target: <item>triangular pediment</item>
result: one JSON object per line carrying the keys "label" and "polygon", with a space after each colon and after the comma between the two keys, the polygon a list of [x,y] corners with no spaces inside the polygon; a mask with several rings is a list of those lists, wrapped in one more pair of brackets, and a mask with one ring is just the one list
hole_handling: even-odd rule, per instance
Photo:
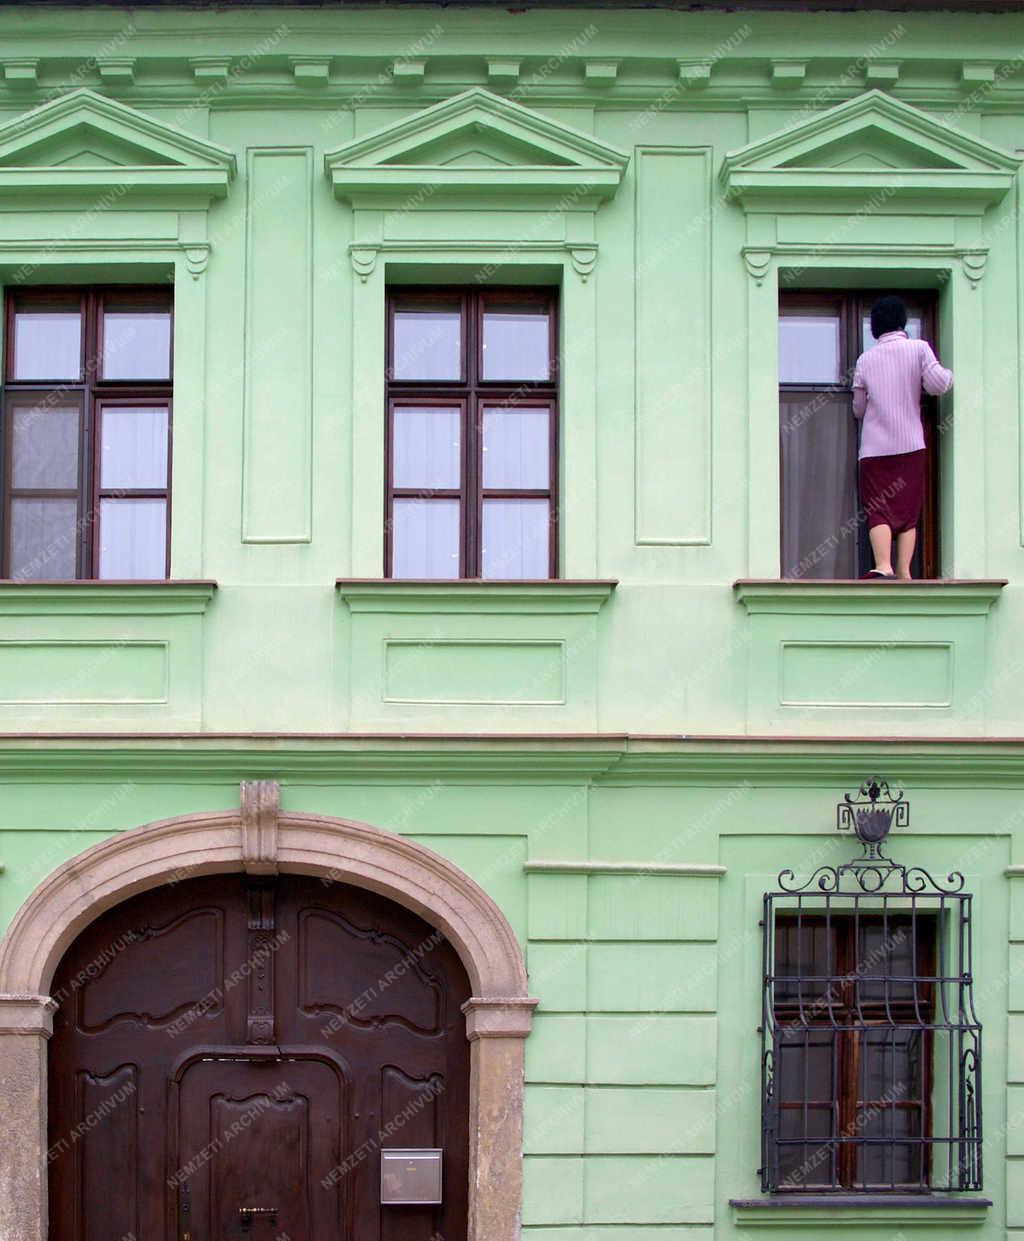
{"label": "triangular pediment", "polygon": [[578,190],[574,205],[596,204],[615,193],[629,160],[628,154],[587,134],[481,88],[474,88],[350,141],[325,157],[325,168],[338,197],[363,204],[385,205],[429,184],[432,198],[438,194],[466,197],[499,193],[531,198],[561,197],[569,187]]}
{"label": "triangular pediment", "polygon": [[59,97],[0,126],[0,194],[56,196],[62,199],[83,195],[93,197],[108,190],[119,199],[160,199],[168,205],[190,206],[208,203],[211,198],[224,196],[235,171],[234,154],[133,108],[84,88]]}
{"label": "triangular pediment", "polygon": [[1021,161],[1016,155],[968,134],[879,90],[872,90],[726,155],[721,177],[728,190],[746,205],[787,199],[805,204],[810,197],[859,200],[880,193],[881,203],[896,202],[904,208],[908,198],[927,198],[933,209],[944,196],[953,210],[957,204],[969,204],[974,211],[998,202],[1011,187]]}

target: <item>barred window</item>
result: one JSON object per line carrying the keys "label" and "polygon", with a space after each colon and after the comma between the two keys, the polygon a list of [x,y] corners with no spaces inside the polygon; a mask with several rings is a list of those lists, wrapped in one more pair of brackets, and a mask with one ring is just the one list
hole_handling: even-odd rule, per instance
{"label": "barred window", "polygon": [[958,873],[939,883],[922,869],[899,866],[869,844],[867,857],[838,867],[823,867],[801,883],[788,870],[779,875],[779,891],[764,896],[764,978],[762,1024],[762,1189],[767,1192],[921,1193],[981,1188],[981,1030],[974,1013],[971,991],[971,900]]}

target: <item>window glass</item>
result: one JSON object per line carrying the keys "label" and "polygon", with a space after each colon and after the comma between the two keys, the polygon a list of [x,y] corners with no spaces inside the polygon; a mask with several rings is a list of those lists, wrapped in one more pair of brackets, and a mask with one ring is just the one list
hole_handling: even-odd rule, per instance
{"label": "window glass", "polygon": [[77,527],[78,504],[75,498],[43,497],[13,497],[10,506],[11,533],[10,552],[10,576],[17,580],[56,580],[73,579],[76,574],[78,532]]}
{"label": "window glass", "polygon": [[167,485],[168,411],[165,407],[125,407],[108,405],[103,408],[101,416],[100,485],[103,489],[162,489]]}
{"label": "window glass", "polygon": [[400,381],[459,381],[462,377],[462,351],[461,312],[457,309],[395,309],[393,316],[392,372],[394,379]]}
{"label": "window glass", "polygon": [[[918,315],[908,312],[906,331],[909,337],[913,339],[920,339],[922,332],[922,318]],[[877,343],[871,331],[870,314],[863,315],[862,326],[862,351],[865,351]]]}
{"label": "window glass", "polygon": [[60,310],[17,310],[14,317],[13,379],[18,380],[58,380],[79,381],[81,374],[81,316],[78,311]]}
{"label": "window glass", "polygon": [[837,383],[840,376],[840,316],[822,310],[791,308],[779,315],[779,377],[781,383]]}
{"label": "window glass", "polygon": [[549,317],[547,311],[533,306],[513,306],[503,307],[487,306],[483,316],[483,330],[481,372],[484,380],[516,380],[535,381],[548,379],[550,372],[550,346]]}
{"label": "window glass", "polygon": [[111,380],[146,379],[166,381],[170,376],[171,317],[168,310],[114,310],[106,309],[103,318],[103,379]]}
{"label": "window glass", "polygon": [[102,499],[100,503],[100,530],[99,579],[162,579],[166,572],[166,501],[162,499],[134,499]]}
{"label": "window glass", "polygon": [[927,1173],[922,1161],[920,1144],[909,1142],[903,1143],[892,1139],[921,1137],[922,1114],[920,1107],[888,1106],[872,1101],[863,1103],[860,1113],[863,1118],[858,1134],[866,1139],[875,1139],[858,1149],[856,1175],[858,1188],[886,1188],[918,1182],[925,1179]]}
{"label": "window glass", "polygon": [[455,579],[460,576],[459,551],[460,501],[453,499],[395,498],[393,507],[392,554],[392,577],[399,578]]}
{"label": "window glass", "polygon": [[482,576],[486,578],[509,579],[532,579],[547,578],[549,571],[549,502],[544,499],[485,499],[483,503],[482,532]]}
{"label": "window glass", "polygon": [[483,484],[485,488],[547,489],[550,481],[550,415],[547,408],[501,407],[487,407],[483,414]]}
{"label": "window glass", "polygon": [[461,411],[458,407],[397,406],[393,412],[393,486],[397,488],[440,489],[458,489],[460,485],[461,461]]}
{"label": "window glass", "polygon": [[[554,570],[554,557],[550,549],[557,469],[553,459],[557,393],[548,335],[553,323],[550,290],[527,288],[512,291],[473,286],[427,290],[415,286],[389,290],[391,364],[385,383],[389,425],[387,486],[390,508],[385,523],[385,565],[393,577],[547,578]],[[531,378],[529,397],[520,384]]]}
{"label": "window glass", "polygon": [[39,405],[35,407],[14,406],[11,413],[12,486],[17,489],[76,489],[78,485],[79,411],[77,407],[67,407]]}

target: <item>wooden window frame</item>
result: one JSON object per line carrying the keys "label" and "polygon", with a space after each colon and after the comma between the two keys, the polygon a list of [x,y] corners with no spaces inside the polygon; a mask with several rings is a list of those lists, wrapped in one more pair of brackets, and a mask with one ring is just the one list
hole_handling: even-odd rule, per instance
{"label": "wooden window frame", "polygon": [[[842,1070],[833,1076],[832,1099],[778,1099],[778,1111],[831,1108],[836,1121],[832,1138],[856,1139],[859,1132],[857,1118],[862,1109],[879,1106],[920,1112],[919,1181],[892,1185],[858,1182],[857,1167],[862,1148],[855,1140],[838,1141],[831,1162],[834,1166],[833,1184],[808,1184],[803,1192],[866,1192],[895,1189],[927,1190],[931,1183],[932,1102],[934,1037],[930,1027],[934,1018],[936,969],[940,929],[938,917],[932,914],[905,916],[912,926],[915,979],[912,983],[915,998],[866,1000],[856,993],[860,928],[866,925],[885,925],[885,915],[831,913],[827,916],[777,912],[773,939],[777,953],[781,930],[791,927],[824,927],[836,929],[835,959],[826,993],[839,994],[825,1005],[825,1016],[809,1019],[803,1014],[808,1002],[800,997],[772,1005],[777,1029],[831,1032],[835,1042],[834,1064]],[[921,1098],[904,1102],[860,1099],[860,1067],[863,1050],[862,1037],[871,1028],[917,1030],[923,1038]],[[802,958],[798,947],[795,974],[784,976],[799,984],[808,976],[801,967]],[[776,987],[782,979],[777,956],[773,966]],[[874,973],[860,975],[861,981],[879,983]],[[907,1144],[899,1135],[889,1140],[894,1148]],[[780,1184],[781,1192],[800,1192],[793,1187]],[[810,1147],[818,1139],[806,1138],[805,1147]],[[821,1010],[818,1000],[809,1003]],[[822,1148],[831,1140],[821,1139]]]}
{"label": "wooden window frame", "polygon": [[[171,485],[173,434],[174,305],[173,290],[159,285],[101,285],[97,286],[29,286],[6,290],[4,316],[6,346],[3,364],[3,406],[0,433],[3,538],[0,544],[0,577],[11,578],[11,514],[13,458],[9,409],[29,398],[36,404],[49,395],[76,396],[80,407],[75,570],[75,580],[98,580],[100,536],[99,502],[108,492],[100,486],[100,421],[104,406],[135,405],[168,409],[167,482],[164,489],[116,489],[121,498],[160,498],[166,502],[164,578],[170,577]],[[165,302],[170,318],[169,374],[167,380],[107,379],[102,375],[104,315],[107,299],[120,303],[111,312],[134,308],[144,310]],[[36,310],[51,300],[54,309],[77,307],[81,320],[79,371],[76,379],[14,380],[15,314],[28,302]],[[56,497],[58,490],[39,492]],[[17,495],[28,494],[25,489],[17,489]]]}
{"label": "wooden window frame", "polygon": [[[395,498],[459,499],[460,505],[459,544],[459,579],[482,580],[481,539],[484,499],[544,499],[549,504],[548,569],[547,580],[558,578],[558,292],[554,287],[489,286],[485,288],[453,287],[390,286],[386,295],[386,325],[384,577],[393,577],[393,519]],[[460,411],[460,487],[435,489],[395,487],[393,473],[393,416],[396,405],[458,407]],[[483,484],[483,415],[486,408],[502,405],[514,407],[518,404],[525,408],[547,407],[549,414],[549,475],[547,488],[485,488]],[[489,304],[510,301],[534,305],[548,314],[549,344],[549,375],[543,380],[486,380],[482,378],[483,319]],[[456,381],[415,381],[394,379],[394,311],[411,308],[440,309],[446,307],[457,308],[460,315],[461,375]]]}
{"label": "wooden window frame", "polygon": [[[780,392],[808,392],[808,403],[823,392],[849,393],[852,419],[852,378],[857,357],[863,352],[862,323],[882,291],[877,289],[824,289],[780,290],[778,304],[780,317],[788,310],[832,307],[840,319],[839,381],[830,384],[803,382],[778,384]],[[915,562],[921,579],[934,579],[940,576],[941,556],[941,535],[939,519],[939,484],[940,472],[936,398],[922,392],[921,403],[926,452],[925,483]],[[937,295],[931,290],[905,290],[900,294],[907,305],[909,315],[920,314],[922,321],[922,338],[929,342],[939,357]],[[783,496],[780,502],[780,528],[784,519],[785,501]],[[859,561],[864,554],[863,538],[859,538]],[[861,570],[872,567],[861,565]]]}

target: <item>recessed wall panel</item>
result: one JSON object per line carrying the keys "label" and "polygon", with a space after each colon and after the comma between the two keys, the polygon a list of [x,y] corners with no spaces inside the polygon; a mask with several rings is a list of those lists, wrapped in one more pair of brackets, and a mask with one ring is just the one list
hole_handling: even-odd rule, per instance
{"label": "recessed wall panel", "polygon": [[311,540],[311,454],[312,426],[311,351],[311,281],[313,276],[311,222],[312,153],[308,148],[248,150],[247,243],[245,311],[245,382],[242,541],[256,543],[293,543]]}
{"label": "recessed wall panel", "polygon": [[635,540],[637,544],[705,544],[710,542],[710,340],[709,289],[711,219],[709,190],[710,160],[706,148],[647,147],[636,151],[636,384],[635,407]]}

